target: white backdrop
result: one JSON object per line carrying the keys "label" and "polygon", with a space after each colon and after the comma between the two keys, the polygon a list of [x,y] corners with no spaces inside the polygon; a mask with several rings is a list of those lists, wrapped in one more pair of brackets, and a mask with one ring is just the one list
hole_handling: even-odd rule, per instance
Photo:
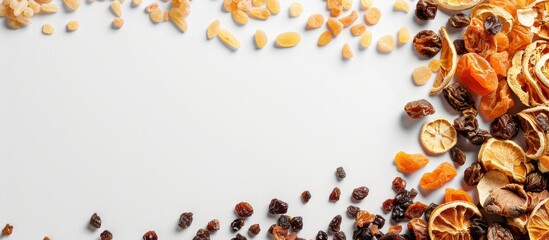
{"label": "white backdrop", "polygon": [[[352,38],[348,29],[326,47],[318,48],[315,41],[323,30],[304,31],[307,15],[319,12],[326,14],[324,1],[302,1],[306,10],[299,18],[288,18],[289,1],[282,0],[283,12],[265,22],[253,20],[246,26],[237,26],[222,9],[221,0],[194,0],[189,18],[189,32],[181,34],[169,23],[153,25],[142,9],[151,1],[146,1],[137,9],[131,8],[128,1],[123,5],[125,26],[117,31],[110,28],[113,16],[108,7],[110,0],[84,4],[77,12],[33,17],[33,25],[14,31],[0,26],[0,181],[2,188],[0,202],[0,224],[10,223],[15,226],[12,239],[41,239],[45,234],[56,240],[75,239],[97,239],[102,230],[109,229],[116,239],[139,239],[147,230],[155,230],[161,239],[189,239],[213,217],[221,220],[221,230],[213,235],[213,239],[228,239],[235,235],[229,231],[229,224],[235,217],[233,206],[240,201],[249,201],[256,209],[241,232],[245,233],[249,224],[260,223],[263,231],[257,239],[266,239],[266,230],[276,220],[267,214],[268,203],[274,196],[290,203],[289,215],[304,217],[304,227],[299,236],[312,239],[320,228],[325,230],[331,218],[337,214],[344,215],[343,229],[350,238],[353,221],[344,216],[352,189],[364,184],[370,188],[370,195],[358,207],[380,214],[382,201],[393,196],[391,180],[398,175],[392,161],[397,151],[422,152],[417,137],[423,120],[411,122],[402,110],[407,101],[428,98],[437,109],[437,116],[457,117],[443,105],[440,96],[427,96],[431,83],[421,87],[414,86],[410,76],[413,68],[429,63],[416,57],[410,42],[388,55],[377,54],[375,47],[359,51],[359,38]],[[447,15],[440,13],[434,21],[419,26],[414,20],[413,10],[408,14],[392,11],[392,1],[378,1],[374,3],[384,12],[380,24],[369,28],[374,34],[374,43],[384,34],[395,34],[399,27],[408,26],[413,34],[422,29],[436,30],[446,22]],[[216,18],[242,40],[242,48],[235,52],[229,51],[216,39],[206,41],[205,28]],[[301,44],[293,49],[276,49],[272,44],[276,35],[286,31],[299,31],[303,38]],[[433,169],[442,161],[449,161],[449,155],[431,158],[431,163],[419,172],[406,177],[410,187],[416,187],[422,172]],[[177,223],[179,214],[185,211],[194,211],[195,221],[189,229],[178,232]],[[266,31],[271,41],[264,50],[255,50],[252,34],[258,29]],[[92,212],[97,212],[104,220],[101,231],[90,232],[86,227]],[[423,192],[417,199],[429,202],[442,200],[443,189],[429,193]],[[341,46],[349,42],[356,57],[348,62],[341,59]],[[342,188],[342,199],[337,203],[328,203],[328,195],[334,186]],[[41,25],[46,22],[54,23],[57,32],[51,36],[41,35]],[[64,31],[65,24],[72,19],[80,20],[80,29],[72,34]],[[339,183],[334,174],[337,166],[344,166],[349,177]],[[313,198],[307,205],[302,204],[299,197],[302,190],[310,190]],[[461,187],[462,167],[458,176],[449,186]],[[160,6],[165,10],[169,4],[161,2]]]}

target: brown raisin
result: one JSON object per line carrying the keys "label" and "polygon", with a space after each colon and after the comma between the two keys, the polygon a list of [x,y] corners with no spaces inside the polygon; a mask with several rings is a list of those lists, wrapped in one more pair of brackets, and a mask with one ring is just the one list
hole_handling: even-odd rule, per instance
{"label": "brown raisin", "polygon": [[8,236],[12,234],[13,232],[13,226],[9,224],[6,224],[4,228],[2,230],[2,235],[4,236]]}
{"label": "brown raisin", "polygon": [[470,24],[470,20],[468,16],[467,15],[462,13],[459,13],[454,15],[448,19],[448,24],[453,27],[456,28],[462,28],[466,27]]}
{"label": "brown raisin", "polygon": [[462,39],[457,39],[453,41],[454,46],[458,55],[462,55],[468,53],[468,52],[465,46],[465,41]]}
{"label": "brown raisin", "polygon": [[360,201],[367,197],[369,193],[369,189],[365,186],[360,186],[362,187],[355,188],[352,193],[352,199],[356,201]]}
{"label": "brown raisin", "polygon": [[108,230],[104,230],[100,235],[100,239],[103,240],[112,240],[113,238],[113,234],[109,231]]}
{"label": "brown raisin", "polygon": [[273,199],[272,199],[269,205],[269,213],[274,214],[283,214],[287,213],[288,209],[288,204],[285,202],[281,200],[275,198]]}
{"label": "brown raisin", "polygon": [[239,202],[235,207],[235,211],[239,217],[251,217],[254,212],[253,208],[251,204],[247,202]]}
{"label": "brown raisin", "polygon": [[343,167],[338,167],[336,170],[336,176],[338,180],[342,180],[342,179],[346,178],[346,172]]}
{"label": "brown raisin", "polygon": [[234,220],[233,220],[230,225],[231,230],[236,232],[237,231],[238,231],[243,227],[245,223],[244,224],[244,220],[238,218]]}
{"label": "brown raisin", "polygon": [[403,178],[399,177],[395,177],[395,178],[392,182],[392,189],[396,192],[398,192],[402,190],[405,190],[406,188],[407,183]]}
{"label": "brown raisin", "polygon": [[489,16],[485,19],[484,24],[485,31],[492,35],[496,35],[497,33],[501,32],[503,28],[503,24],[501,20],[496,16]]}
{"label": "brown raisin", "polygon": [[508,114],[505,114],[493,120],[490,126],[490,133],[495,137],[499,139],[508,140],[513,138],[518,134],[519,130],[519,124],[517,120],[512,115]]}
{"label": "brown raisin", "polygon": [[303,226],[303,218],[300,216],[295,216],[297,217],[292,217],[290,220],[290,225],[292,230],[297,231],[302,230]]}
{"label": "brown raisin", "polygon": [[341,193],[341,191],[338,187],[334,187],[334,188],[331,193],[329,197],[329,201],[334,202],[335,202],[339,201]]}
{"label": "brown raisin", "polygon": [[483,172],[482,166],[479,162],[475,162],[464,171],[464,181],[467,185],[472,186],[473,186],[477,185],[484,175],[484,170]]}
{"label": "brown raisin", "polygon": [[274,239],[283,239],[285,240],[288,236],[289,233],[288,230],[283,228],[284,227],[278,226],[274,226],[272,230],[272,233],[274,237]]}
{"label": "brown raisin", "polygon": [[97,215],[99,214],[95,213],[90,217],[89,225],[92,227],[97,229],[101,227],[101,218]]}
{"label": "brown raisin", "polygon": [[352,205],[349,205],[347,209],[347,213],[349,217],[355,218],[357,214],[360,210],[360,208]]}
{"label": "brown raisin", "polygon": [[285,229],[290,229],[291,226],[290,221],[290,216],[286,215],[282,215],[278,218],[277,223],[277,225],[283,227]]}
{"label": "brown raisin", "polygon": [[158,240],[158,237],[155,231],[150,231],[146,232],[143,236],[143,240]]}
{"label": "brown raisin", "polygon": [[207,225],[207,230],[211,232],[214,232],[219,230],[220,228],[220,223],[218,219],[214,219],[210,221],[209,221]]}
{"label": "brown raisin", "polygon": [[330,221],[329,226],[329,230],[335,233],[340,231],[341,223],[342,223],[342,219],[341,215],[337,215]]}
{"label": "brown raisin", "polygon": [[249,228],[248,232],[252,235],[254,236],[259,234],[261,230],[260,225],[258,224],[252,224]]}
{"label": "brown raisin", "polygon": [[308,191],[303,191],[301,195],[301,200],[305,203],[309,202],[309,201],[311,198],[311,193]]}
{"label": "brown raisin", "polygon": [[424,56],[429,58],[433,57],[441,50],[442,44],[442,40],[434,31],[430,30],[422,30],[415,35],[413,42],[416,51],[419,55]]}
{"label": "brown raisin", "polygon": [[430,204],[424,214],[424,219],[427,221],[429,221],[430,216],[432,211],[437,207],[438,207],[438,205],[434,203],[430,203]]}
{"label": "brown raisin", "polygon": [[514,239],[514,238],[510,230],[497,223],[492,223],[488,229],[487,236],[486,234],[487,240],[505,240]]}
{"label": "brown raisin", "polygon": [[424,214],[428,207],[428,206],[420,202],[415,202],[408,207],[405,212],[405,217],[409,219],[419,218]]}
{"label": "brown raisin", "polygon": [[384,201],[382,205],[382,210],[386,212],[387,212],[391,211],[394,205],[394,199],[388,199]]}
{"label": "brown raisin", "polygon": [[459,112],[475,107],[475,102],[472,96],[461,84],[457,83],[453,83],[445,87],[442,92],[445,99],[448,104],[455,110]]}
{"label": "brown raisin", "polygon": [[417,18],[424,21],[429,20],[433,20],[436,16],[438,8],[436,4],[433,0],[419,0],[416,5],[416,7],[415,14]]}
{"label": "brown raisin", "polygon": [[408,102],[405,106],[404,109],[405,111],[410,117],[415,119],[424,117],[435,113],[435,110],[431,103],[424,99],[420,99],[420,100]]}
{"label": "brown raisin", "polygon": [[479,146],[492,137],[489,131],[481,129],[477,129],[477,131],[472,131],[467,133],[467,138],[471,144]]}
{"label": "brown raisin", "polygon": [[408,232],[417,240],[429,240],[430,238],[428,233],[427,222],[424,220],[419,218],[415,218],[410,220],[407,226],[408,228]]}
{"label": "brown raisin", "polygon": [[315,240],[328,240],[328,236],[327,233],[321,230],[319,230],[316,236]]}
{"label": "brown raisin", "polygon": [[346,240],[346,236],[344,232],[340,231],[336,233],[335,232],[333,239],[336,240]]}
{"label": "brown raisin", "polygon": [[[42,239],[45,240],[52,240],[47,236],[46,236]],[[101,240],[103,240],[102,238]]]}
{"label": "brown raisin", "polygon": [[193,213],[189,212],[185,212],[180,215],[178,226],[184,229],[190,227],[193,221]]}
{"label": "brown raisin", "polygon": [[454,122],[454,127],[456,131],[466,136],[467,136],[469,132],[475,132],[478,130],[479,124],[478,126],[478,121],[474,115],[461,115],[461,116],[455,119]]}
{"label": "brown raisin", "polygon": [[537,124],[542,128],[542,130],[546,132],[549,131],[549,118],[543,113],[539,113],[536,117],[535,119]]}
{"label": "brown raisin", "polygon": [[465,154],[459,147],[455,146],[450,149],[450,155],[453,162],[460,166],[462,166],[466,161],[466,156]]}
{"label": "brown raisin", "polygon": [[193,240],[210,240],[210,232],[208,230],[204,229],[198,229],[194,237],[193,236]]}
{"label": "brown raisin", "polygon": [[230,240],[247,240],[247,238],[239,233],[237,233],[235,237]]}
{"label": "brown raisin", "polygon": [[376,215],[376,216],[373,223],[371,224],[376,225],[380,228],[380,229],[384,227],[385,222],[385,218],[380,215]]}
{"label": "brown raisin", "polygon": [[524,187],[526,191],[533,192],[540,192],[544,190],[548,187],[548,181],[546,177],[542,174],[539,172],[532,172],[527,175],[527,177],[526,182]]}

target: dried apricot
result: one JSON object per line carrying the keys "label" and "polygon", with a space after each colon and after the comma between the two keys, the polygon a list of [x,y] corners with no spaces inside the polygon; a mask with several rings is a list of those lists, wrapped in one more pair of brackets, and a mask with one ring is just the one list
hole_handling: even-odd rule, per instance
{"label": "dried apricot", "polygon": [[500,80],[496,91],[490,94],[486,95],[481,98],[480,105],[481,114],[483,114],[486,118],[490,119],[494,119],[501,116],[506,113],[508,109],[512,108],[514,105],[514,100],[512,99],[511,92],[506,80]]}
{"label": "dried apricot", "polygon": [[351,28],[351,34],[354,36],[359,36],[363,34],[366,30],[366,24],[362,23],[360,23],[353,25]]}
{"label": "dried apricot", "polygon": [[471,196],[468,193],[461,189],[446,188],[445,191],[445,197],[444,199],[445,203],[458,200],[466,201],[474,204],[474,203]]}
{"label": "dried apricot", "polygon": [[488,57],[488,60],[490,64],[498,76],[506,77],[507,76],[507,72],[511,65],[511,64],[508,53],[504,51],[505,52],[501,52],[495,53],[493,54]]}
{"label": "dried apricot", "polygon": [[463,35],[465,46],[468,52],[472,53],[476,53],[482,56],[482,57],[486,57],[491,54],[495,53],[497,49],[496,41],[494,35],[489,34],[484,28],[482,20],[476,18],[472,18],[470,24],[467,28]]}
{"label": "dried apricot", "polygon": [[495,38],[497,47],[497,51],[499,52],[506,51],[509,47],[509,40],[507,34],[501,32],[497,34],[496,33]]}
{"label": "dried apricot", "polygon": [[456,76],[461,79],[462,83],[471,90],[476,93],[482,96],[492,93],[497,89],[498,83],[498,79],[496,73],[490,65],[488,61],[478,54],[474,53],[468,53],[460,57],[457,65]]}
{"label": "dried apricot", "polygon": [[457,174],[456,170],[451,164],[447,162],[443,162],[432,172],[425,173],[420,180],[419,186],[424,189],[429,190],[434,190],[439,188],[453,179]]}
{"label": "dried apricot", "polygon": [[522,26],[518,25],[514,25],[509,34],[509,45],[508,52],[512,54],[518,51],[523,49],[532,42],[534,35],[530,30],[529,28]]}
{"label": "dried apricot", "polygon": [[409,154],[402,151],[401,151],[396,154],[395,159],[395,163],[398,171],[404,173],[412,173],[420,169],[429,163],[430,159],[425,156],[419,153],[413,154]]}

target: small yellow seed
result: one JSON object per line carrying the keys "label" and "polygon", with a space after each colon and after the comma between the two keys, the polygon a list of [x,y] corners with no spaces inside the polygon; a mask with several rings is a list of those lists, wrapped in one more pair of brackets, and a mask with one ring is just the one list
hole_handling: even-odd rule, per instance
{"label": "small yellow seed", "polygon": [[301,15],[303,11],[303,5],[299,2],[293,2],[290,6],[289,10],[290,12],[290,16],[292,17],[296,17]]}
{"label": "small yellow seed", "polygon": [[279,0],[267,0],[267,7],[269,11],[273,14],[277,14],[280,13],[281,9]]}
{"label": "small yellow seed", "polygon": [[329,18],[327,22],[326,23],[329,30],[330,30],[334,37],[338,36],[341,32],[343,29],[344,25],[338,20],[334,18]]}
{"label": "small yellow seed", "polygon": [[378,41],[377,48],[380,53],[389,53],[394,50],[395,46],[395,40],[393,36],[391,35],[384,35],[386,36],[382,36]]}
{"label": "small yellow seed", "polygon": [[80,6],[81,5],[81,1],[79,0],[65,0],[63,1],[65,5],[66,5],[69,10],[73,11],[77,10]]}
{"label": "small yellow seed", "polygon": [[252,0],[252,4],[254,7],[258,7],[263,6],[266,2],[266,0]]}
{"label": "small yellow seed", "polygon": [[429,69],[434,73],[438,72],[440,68],[441,64],[440,60],[438,59],[434,59],[430,61],[428,65]]}
{"label": "small yellow seed", "polygon": [[255,33],[254,37],[256,46],[259,49],[261,49],[267,44],[268,40],[267,36],[265,32],[261,30],[257,30]]}
{"label": "small yellow seed", "polygon": [[342,49],[342,57],[345,59],[350,59],[354,56],[349,44],[348,43],[344,44],[344,45]]}
{"label": "small yellow seed", "polygon": [[431,77],[432,77],[433,73],[427,66],[420,66],[413,70],[412,77],[415,84],[419,86],[426,84]]}
{"label": "small yellow seed", "polygon": [[111,3],[110,7],[112,11],[116,17],[121,17],[122,15],[121,3],[117,0],[115,0]]}
{"label": "small yellow seed", "polygon": [[218,32],[217,37],[218,38],[228,47],[235,50],[240,48],[241,45],[239,40],[230,32],[226,29],[222,28],[220,28]]}
{"label": "small yellow seed", "polygon": [[231,15],[234,21],[239,24],[242,25],[244,25],[248,23],[249,19],[248,15],[243,11],[239,9],[235,9],[235,10],[231,12]]}
{"label": "small yellow seed", "polygon": [[135,6],[139,6],[142,2],[142,0],[132,0],[132,5]]}
{"label": "small yellow seed", "polygon": [[268,9],[264,8],[256,7],[252,7],[248,13],[249,17],[251,17],[255,19],[263,20],[267,20],[271,15],[271,13]]}
{"label": "small yellow seed", "polygon": [[360,44],[362,48],[366,48],[371,46],[372,42],[372,32],[370,30],[366,30],[365,33],[362,34],[360,38]]}
{"label": "small yellow seed", "polygon": [[354,36],[360,36],[365,32],[367,27],[366,24],[362,23],[360,23],[353,25],[351,28],[351,34]]}
{"label": "small yellow seed", "polygon": [[374,25],[378,23],[381,17],[381,13],[380,9],[375,7],[371,7],[370,9],[369,7],[364,16],[365,23],[369,25]]}
{"label": "small yellow seed", "polygon": [[48,35],[52,35],[54,32],[54,28],[52,24],[48,23],[47,23],[42,26],[42,30],[43,34]]}
{"label": "small yellow seed", "polygon": [[155,23],[159,23],[163,21],[163,11],[157,8],[155,9],[153,9],[149,14],[151,20]]}
{"label": "small yellow seed", "polygon": [[394,10],[397,11],[401,11],[407,13],[410,11],[410,7],[408,3],[404,0],[395,0],[394,6]]}
{"label": "small yellow seed", "polygon": [[207,31],[207,39],[211,39],[217,36],[220,26],[220,21],[217,19],[216,19],[208,26]]}
{"label": "small yellow seed", "polygon": [[318,46],[324,46],[330,43],[333,39],[332,33],[329,31],[324,31],[319,37],[317,43]]}
{"label": "small yellow seed", "polygon": [[293,47],[299,44],[301,40],[301,36],[296,32],[286,32],[277,36],[277,37],[275,41],[278,47],[285,48]]}
{"label": "small yellow seed", "polygon": [[76,31],[79,27],[79,22],[76,20],[72,20],[67,23],[67,30],[71,32],[74,31]]}
{"label": "small yellow seed", "polygon": [[118,29],[122,28],[124,24],[124,20],[121,18],[117,17],[116,19],[115,17],[112,24],[114,28]]}
{"label": "small yellow seed", "polygon": [[411,36],[408,28],[406,27],[402,27],[398,30],[397,34],[398,44],[401,45],[402,45],[408,42],[411,38]]}
{"label": "small yellow seed", "polygon": [[310,16],[309,15],[306,28],[309,29],[313,29],[320,28],[324,23],[324,16],[321,14],[314,14]]}
{"label": "small yellow seed", "polygon": [[364,10],[365,10],[373,6],[373,0],[361,0],[361,9]]}

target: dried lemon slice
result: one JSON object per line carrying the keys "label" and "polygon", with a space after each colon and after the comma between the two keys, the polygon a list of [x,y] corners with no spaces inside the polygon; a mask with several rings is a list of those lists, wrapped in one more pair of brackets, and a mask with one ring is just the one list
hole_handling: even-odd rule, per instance
{"label": "dried lemon slice", "polygon": [[422,144],[426,151],[432,154],[441,154],[446,152],[450,150],[457,142],[457,133],[455,129],[451,123],[447,120],[443,118],[438,118],[425,123],[422,128],[420,134],[420,140]]}
{"label": "dried lemon slice", "polygon": [[469,231],[469,227],[472,225],[475,218],[482,218],[481,212],[479,210],[475,205],[465,201],[453,201],[441,205],[434,209],[429,218],[428,226],[430,239],[445,239],[449,240],[460,239],[473,239]]}
{"label": "dried lemon slice", "polygon": [[545,200],[541,202],[535,207],[530,216],[527,226],[528,233],[531,240],[542,240],[549,239],[549,199],[545,199]]}
{"label": "dried lemon slice", "polygon": [[435,0],[435,2],[439,8],[443,10],[450,11],[461,11],[469,9],[474,7],[483,1],[484,0]]}
{"label": "dried lemon slice", "polygon": [[502,172],[516,181],[523,183],[526,179],[526,175],[533,169],[533,165],[529,163],[522,148],[513,141],[506,140],[504,141],[492,138],[483,144],[479,152],[478,158],[486,170],[497,170]]}
{"label": "dried lemon slice", "polygon": [[430,91],[430,94],[434,94],[439,92],[450,82],[453,77],[456,70],[457,64],[457,54],[453,43],[447,33],[445,28],[441,26],[440,32],[442,39],[442,48],[440,58],[440,68],[434,82],[433,86]]}

